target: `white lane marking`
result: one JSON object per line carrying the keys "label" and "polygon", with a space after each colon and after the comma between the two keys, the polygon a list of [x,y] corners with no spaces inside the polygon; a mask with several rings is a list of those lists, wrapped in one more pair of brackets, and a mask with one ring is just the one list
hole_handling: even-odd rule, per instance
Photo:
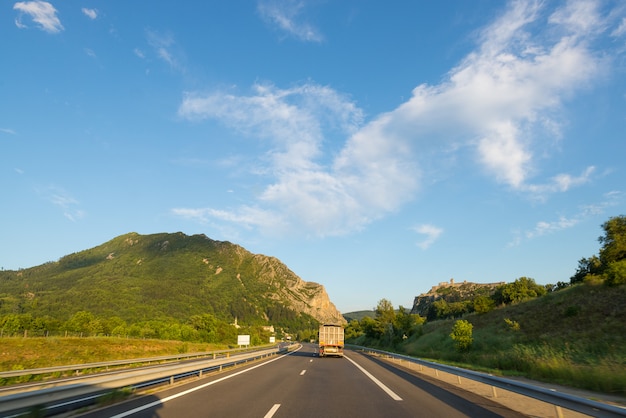
{"label": "white lane marking", "polygon": [[112,418],[122,418],[133,414],[165,403],[169,401],[188,394],[236,376],[281,359],[300,350],[301,347],[283,356],[277,357],[268,361],[238,372],[193,388],[150,403],[119,414],[111,417]]}
{"label": "white lane marking", "polygon": [[265,418],[272,418],[281,405],[282,404],[275,404],[267,413],[264,417]]}
{"label": "white lane marking", "polygon": [[361,366],[351,359],[344,355],[344,357],[352,363],[359,369],[377,385],[384,391],[393,399],[397,401],[401,401],[403,399],[399,396],[380,381]]}
{"label": "white lane marking", "polygon": [[306,372],[306,370],[302,370],[300,374],[301,376],[305,374]]}

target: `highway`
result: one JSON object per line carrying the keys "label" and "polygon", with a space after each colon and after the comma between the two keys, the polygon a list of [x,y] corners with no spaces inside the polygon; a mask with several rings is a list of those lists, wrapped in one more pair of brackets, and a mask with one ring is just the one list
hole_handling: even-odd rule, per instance
{"label": "highway", "polygon": [[348,350],[344,358],[320,358],[315,355],[316,346],[306,343],[300,350],[194,381],[112,406],[91,411],[80,416],[85,418],[116,417],[150,418],[215,417],[259,418],[304,417],[442,417],[448,418],[463,417],[525,417],[521,415],[487,399],[448,385],[426,380],[388,365],[380,360]]}

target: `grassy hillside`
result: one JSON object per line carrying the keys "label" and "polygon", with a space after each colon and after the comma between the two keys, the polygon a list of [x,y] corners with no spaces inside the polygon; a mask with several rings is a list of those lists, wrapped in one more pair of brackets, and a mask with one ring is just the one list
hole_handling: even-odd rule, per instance
{"label": "grassy hillside", "polygon": [[[241,300],[241,286],[233,286],[236,279],[230,271],[215,275],[217,266],[227,266],[229,253],[222,250],[229,244],[203,239],[199,236],[187,237],[181,234],[157,234],[143,240],[136,234],[128,234],[114,239],[98,247],[63,257],[57,262],[15,272],[1,272],[2,303],[0,310],[2,314],[18,311],[28,312],[35,316],[52,315],[58,318],[68,318],[78,310],[87,310],[98,316],[108,317],[117,316],[127,321],[186,317],[197,314],[218,312],[222,316],[238,315],[247,316],[248,310],[255,310],[247,306],[229,306],[237,299]],[[253,292],[258,283],[250,283]],[[209,263],[201,263],[202,259],[208,259]]]}
{"label": "grassy hillside", "polygon": [[[192,333],[185,329],[170,333],[162,330],[172,325],[184,325],[210,332],[217,320],[219,328],[234,322],[235,317],[240,325],[258,326],[270,324],[292,332],[304,329],[316,329],[318,321],[315,315],[340,315],[338,311],[328,308],[324,311],[309,305],[313,302],[325,307],[326,292],[320,284],[304,282],[277,259],[251,253],[236,244],[212,240],[203,235],[188,236],[182,233],[143,235],[131,233],[113,239],[97,247],[65,256],[58,261],[19,271],[0,271],[0,327],[5,333],[19,334],[19,330],[61,330],[71,328],[72,317],[84,310],[93,316],[93,334],[107,333],[121,324],[159,329],[146,335],[167,338],[181,338]],[[158,326],[150,326],[149,322],[159,322]],[[140,330],[133,334],[144,336]]]}
{"label": "grassy hillside", "polygon": [[362,311],[356,311],[343,314],[344,318],[349,322],[353,320],[361,321],[365,316],[373,318],[375,317],[375,312],[372,310],[364,310]]}
{"label": "grassy hillside", "polygon": [[485,314],[472,314],[462,317],[473,325],[473,344],[468,352],[460,352],[456,349],[450,335],[455,319],[434,321],[420,325],[421,329],[399,346],[398,350],[413,356],[460,363],[497,370],[506,373],[523,375],[535,379],[549,381],[609,393],[626,395],[626,286],[612,287],[590,284],[581,284],[532,300],[498,309]]}

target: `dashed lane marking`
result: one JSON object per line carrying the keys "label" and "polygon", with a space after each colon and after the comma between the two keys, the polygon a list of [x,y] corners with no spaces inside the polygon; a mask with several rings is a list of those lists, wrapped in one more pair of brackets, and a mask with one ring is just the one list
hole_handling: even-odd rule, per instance
{"label": "dashed lane marking", "polygon": [[265,418],[272,418],[273,416],[279,408],[280,408],[281,404],[274,404],[273,406],[267,413],[264,417]]}

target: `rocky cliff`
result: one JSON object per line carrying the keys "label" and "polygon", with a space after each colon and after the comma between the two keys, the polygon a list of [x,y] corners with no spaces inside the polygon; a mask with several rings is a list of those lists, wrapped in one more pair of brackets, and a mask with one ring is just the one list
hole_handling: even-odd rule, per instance
{"label": "rocky cliff", "polygon": [[253,256],[255,262],[260,268],[255,272],[259,280],[270,284],[273,290],[269,293],[268,297],[292,307],[296,312],[301,312],[311,316],[321,323],[342,324],[347,322],[331,301],[323,285],[313,282],[304,281],[284,265],[281,261],[276,258],[257,254]]}
{"label": "rocky cliff", "polygon": [[468,282],[456,282],[452,279],[448,282],[442,282],[437,285],[432,287],[428,292],[415,297],[411,313],[425,317],[429,317],[434,302],[442,299],[449,303],[460,302],[470,300],[478,296],[484,295],[489,296],[493,294],[498,286],[505,284],[505,282],[488,283],[484,284]]}

